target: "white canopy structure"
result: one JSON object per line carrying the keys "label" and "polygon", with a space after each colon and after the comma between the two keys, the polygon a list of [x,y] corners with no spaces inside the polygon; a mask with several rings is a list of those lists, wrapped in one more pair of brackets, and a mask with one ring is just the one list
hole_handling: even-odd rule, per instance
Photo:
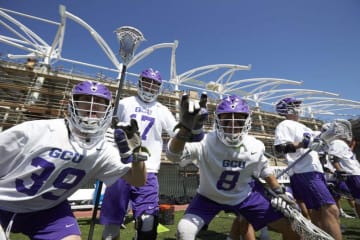
{"label": "white canopy structure", "polygon": [[[83,20],[66,10],[65,6],[60,5],[59,10],[60,18],[61,18],[60,22],[55,22],[50,20],[37,17],[6,9],[0,8],[0,16],[6,21],[0,21],[0,25],[4,26],[12,36],[0,35],[0,42],[4,43],[24,51],[26,54],[8,54],[9,59],[30,58],[34,58],[38,59],[40,63],[51,66],[53,64],[59,61],[67,62],[108,71],[116,72],[120,77],[122,65],[118,60],[113,51],[99,33]],[[67,58],[62,56],[62,50],[67,19],[69,19],[79,24],[87,30],[94,39],[113,65],[113,67],[107,67],[86,62]],[[10,15],[16,15],[28,18],[42,22],[55,25],[57,28],[57,32],[51,44],[47,42],[29,28]],[[156,50],[163,48],[171,48],[173,56],[178,45],[178,41],[174,41],[173,43],[162,43],[151,46],[136,54],[127,66],[128,69],[142,59]]]}
{"label": "white canopy structure", "polygon": [[[176,50],[179,44],[177,40],[173,42],[156,44],[145,49],[136,54],[128,64],[128,69],[155,51],[164,48],[171,49],[170,76],[166,83],[176,91],[183,89],[192,89],[196,91],[205,91],[215,99],[231,94],[238,94],[246,99],[259,109],[269,107],[273,109],[275,102],[284,97],[296,97],[303,101],[304,112],[310,117],[335,116],[349,113],[360,116],[360,102],[341,98],[338,94],[317,90],[295,88],[303,84],[300,81],[278,78],[269,78],[263,77],[259,78],[241,79],[236,74],[243,70],[251,70],[251,65],[225,64],[214,64],[194,68],[183,73],[177,74],[176,65]],[[120,76],[123,65],[119,61],[113,51],[99,33],[83,20],[66,10],[65,6],[60,5],[59,9],[60,21],[58,22],[6,9],[0,7],[0,25],[3,29],[0,35],[0,42],[20,50],[24,54],[8,54],[7,57],[11,59],[36,58],[40,64],[44,66],[41,70],[45,72],[56,63],[60,61],[113,72]],[[65,33],[68,20],[72,20],[87,30],[113,65],[109,67],[85,61],[66,58],[62,54]],[[15,18],[23,17],[54,26],[56,31],[52,42],[47,42],[27,26]],[[36,87],[41,88],[44,79],[40,75],[36,81]],[[127,71],[128,76],[136,77],[139,75]],[[294,88],[282,88],[291,84]]]}

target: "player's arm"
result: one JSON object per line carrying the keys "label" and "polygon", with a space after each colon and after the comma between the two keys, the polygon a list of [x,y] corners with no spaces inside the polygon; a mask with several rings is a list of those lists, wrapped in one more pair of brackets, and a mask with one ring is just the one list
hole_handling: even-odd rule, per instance
{"label": "player's arm", "polygon": [[145,185],[147,173],[144,161],[139,161],[141,162],[133,162],[131,168],[122,178],[126,181],[131,185],[138,187]]}
{"label": "player's arm", "polygon": [[192,142],[201,141],[203,134],[203,125],[208,116],[208,113],[206,108],[207,96],[204,92],[201,96],[200,101],[194,101],[190,100],[188,95],[184,94],[181,99],[180,108],[180,120],[174,129],[177,129],[175,136],[171,138],[168,144],[167,155],[168,159],[172,161],[179,161],[183,159],[184,155],[183,151],[185,147],[186,142]]}
{"label": "player's arm", "polygon": [[292,153],[296,152],[296,150],[302,147],[302,144],[300,143],[286,142],[284,143],[278,144],[274,146],[276,152],[282,154]]}
{"label": "player's arm", "polygon": [[269,175],[266,177],[264,179],[270,188],[274,190],[274,189],[278,189],[282,187],[277,180],[274,174],[270,174],[272,175]]}
{"label": "player's arm", "polygon": [[174,137],[170,139],[168,146],[168,152],[174,154],[180,154],[183,152],[186,142],[187,136],[191,135],[190,134],[189,130],[183,127],[180,127],[178,131],[176,133]]}
{"label": "player's arm", "polygon": [[287,142],[279,144],[274,146],[276,152],[284,154],[297,152],[296,151],[297,149],[304,148],[309,148],[315,151],[319,151],[323,148],[324,144],[324,143],[321,138],[317,137],[314,138],[311,133],[304,133],[302,141],[298,142]]}
{"label": "player's arm", "polygon": [[340,162],[341,158],[333,154],[329,154],[329,159],[331,163],[335,169],[334,173],[333,174],[334,177],[339,180],[345,180],[346,178],[349,174],[344,170],[342,168],[340,164]]}
{"label": "player's arm", "polygon": [[[260,177],[265,180],[265,181],[270,188],[273,189],[277,189],[281,187],[281,186],[278,182],[273,170],[269,165],[269,161],[267,157],[263,154],[262,155],[259,161],[261,170],[260,171]],[[263,150],[263,153],[265,150],[265,146],[262,146]]]}
{"label": "player's arm", "polygon": [[290,136],[293,136],[293,131],[290,127],[282,125],[279,125],[275,130],[275,140],[274,149],[276,153],[281,154],[294,153],[298,149],[302,147],[303,147],[301,142],[294,142]]}

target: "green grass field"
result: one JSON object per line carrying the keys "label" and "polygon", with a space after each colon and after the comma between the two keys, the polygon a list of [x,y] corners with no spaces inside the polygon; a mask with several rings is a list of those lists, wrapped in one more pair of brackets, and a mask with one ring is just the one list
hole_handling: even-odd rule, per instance
{"label": "green grass field", "polygon": [[[197,239],[210,240],[225,240],[230,229],[230,227],[234,218],[234,215],[221,212],[215,219],[211,222],[207,231],[203,231],[198,235]],[[360,219],[346,219],[342,218],[341,221],[344,226],[346,226],[346,230],[343,235],[343,240],[360,240]],[[165,227],[169,229],[169,231],[160,233],[158,235],[158,240],[176,240],[175,236],[176,230],[176,223],[179,221],[183,214],[183,211],[178,211],[175,215],[175,225],[166,225]],[[134,224],[129,217],[126,222],[126,229],[121,229],[121,240],[131,240],[133,236],[134,232]],[[88,233],[89,229],[90,219],[79,219],[79,223],[82,233],[82,239],[86,240],[88,237]],[[94,240],[101,240],[102,225],[96,225],[93,237]],[[20,234],[11,234],[11,240],[22,240],[29,239]],[[271,239],[275,240],[279,240],[281,239],[280,235],[274,232],[270,232]],[[344,208],[347,213],[352,214],[347,208],[347,204],[345,201],[343,204]]]}

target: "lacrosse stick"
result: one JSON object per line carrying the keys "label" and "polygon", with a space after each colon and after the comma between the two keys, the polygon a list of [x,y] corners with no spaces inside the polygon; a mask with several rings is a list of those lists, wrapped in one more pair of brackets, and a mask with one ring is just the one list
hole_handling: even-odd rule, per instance
{"label": "lacrosse stick", "polygon": [[278,179],[286,173],[298,163],[304,159],[306,155],[310,153],[312,150],[310,149],[308,150],[302,155],[292,163],[286,168],[277,175],[276,174],[276,179]]}
{"label": "lacrosse stick", "polygon": [[[302,240],[334,240],[334,238],[324,231],[312,223],[309,219],[305,218],[299,210],[289,205],[286,205],[283,210],[279,210],[282,212],[287,212],[286,216],[289,220],[291,224],[292,229],[300,236]],[[264,186],[266,190],[271,196],[276,197],[277,195],[273,190],[266,186]]]}
{"label": "lacrosse stick", "polygon": [[[118,88],[115,96],[114,107],[112,122],[112,127],[114,127],[118,121],[117,113],[119,100],[121,94],[126,73],[127,65],[133,57],[136,49],[141,42],[145,40],[143,34],[137,29],[133,27],[128,26],[124,26],[119,28],[115,31],[120,45],[119,53],[123,62],[121,72]],[[99,205],[103,183],[99,180],[95,200],[94,207],[89,231],[88,240],[92,240],[93,236],[94,228],[97,216],[97,213]]]}

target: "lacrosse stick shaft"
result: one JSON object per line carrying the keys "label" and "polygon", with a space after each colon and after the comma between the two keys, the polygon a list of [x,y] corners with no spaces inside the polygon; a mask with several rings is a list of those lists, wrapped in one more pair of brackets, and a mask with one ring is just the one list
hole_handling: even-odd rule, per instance
{"label": "lacrosse stick shaft", "polygon": [[[94,229],[96,222],[97,214],[99,207],[102,189],[103,183],[102,181],[98,181],[94,206],[89,231],[88,240],[92,240],[93,239],[93,235]],[[118,105],[124,82],[126,73],[126,65],[123,65],[122,68],[120,80],[119,82],[117,91],[114,104],[114,108],[112,122],[113,129],[116,125],[118,117],[117,116]]]}
{"label": "lacrosse stick shaft", "polygon": [[95,189],[96,190],[96,194],[94,206],[92,214],[92,216],[89,229],[88,240],[92,240],[93,238],[94,229],[96,221],[98,208],[99,206],[101,194],[102,188],[102,183],[101,181],[97,181],[97,185]]}
{"label": "lacrosse stick shaft", "polygon": [[[133,27],[128,26],[124,26],[116,30],[118,41],[119,39],[120,47],[119,52],[121,57],[123,61],[122,67],[121,74],[118,87],[115,98],[113,115],[112,122],[112,126],[114,129],[118,121],[117,113],[118,107],[121,94],[126,73],[127,65],[133,57],[135,50],[140,42],[145,40],[143,34],[137,29]],[[93,233],[99,205],[103,182],[99,181],[97,190],[96,195],[94,207],[93,214],[89,231],[89,235],[88,240],[92,240]]]}
{"label": "lacrosse stick shaft", "polygon": [[128,66],[124,65],[123,64],[122,69],[120,80],[118,85],[118,89],[115,98],[115,100],[114,105],[115,103],[113,114],[112,123],[112,127],[114,128],[117,122],[116,121],[118,117],[117,118],[118,113],[117,112],[121,94],[123,87],[126,73],[127,67]]}
{"label": "lacrosse stick shaft", "polygon": [[305,157],[306,156],[313,150],[309,149],[302,155],[286,168],[275,177],[278,179],[286,173],[298,163],[304,159]]}

